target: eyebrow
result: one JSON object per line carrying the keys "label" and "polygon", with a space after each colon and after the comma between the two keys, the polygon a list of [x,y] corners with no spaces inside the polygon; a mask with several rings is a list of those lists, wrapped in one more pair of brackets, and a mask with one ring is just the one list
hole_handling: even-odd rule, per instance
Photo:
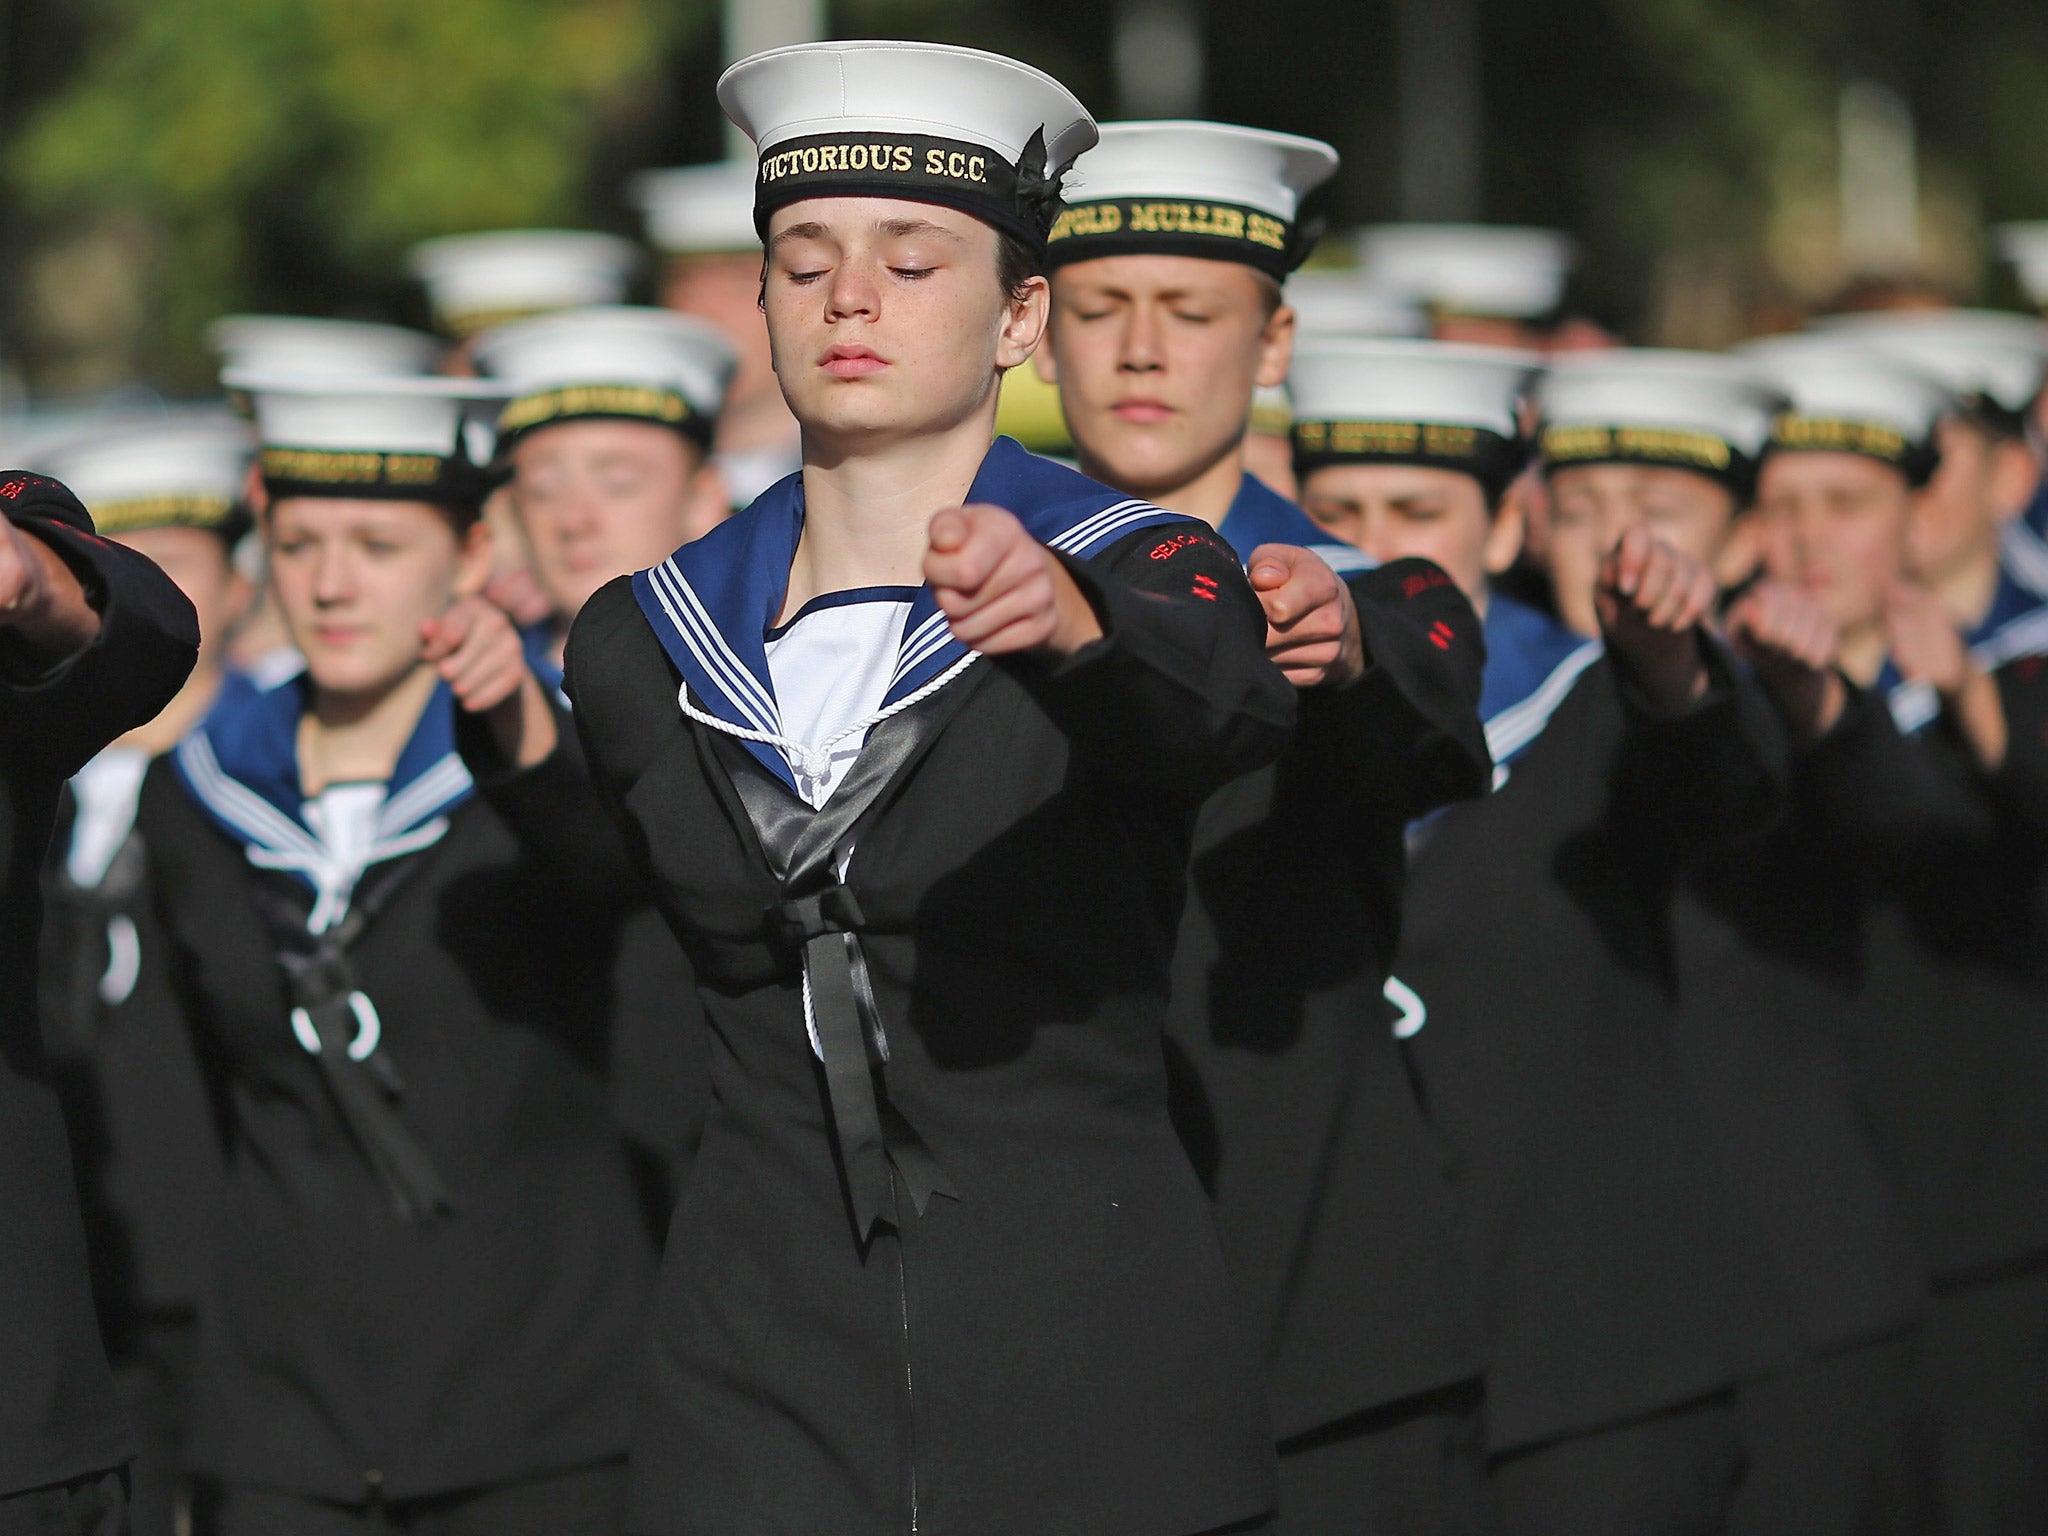
{"label": "eyebrow", "polygon": [[[929,220],[913,217],[880,220],[873,228],[887,238],[937,237],[956,244],[961,243],[961,237],[950,229]],[[791,242],[834,238],[831,231],[822,222],[809,221],[791,225],[774,236],[768,244],[771,251]]]}

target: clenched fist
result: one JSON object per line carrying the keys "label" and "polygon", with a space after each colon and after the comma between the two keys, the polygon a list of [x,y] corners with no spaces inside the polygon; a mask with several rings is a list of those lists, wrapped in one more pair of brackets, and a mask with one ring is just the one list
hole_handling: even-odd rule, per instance
{"label": "clenched fist", "polygon": [[1846,686],[1833,665],[1839,637],[1837,626],[1815,599],[1799,588],[1764,579],[1750,588],[1727,614],[1724,631],[1732,647],[1755,668],[1758,677],[1798,736],[1811,741],[1825,735],[1838,722],[1847,698]]}
{"label": "clenched fist", "polygon": [[1043,650],[1066,656],[1103,635],[1092,607],[1052,551],[1034,539],[1013,514],[996,506],[976,505],[939,512],[930,524],[923,572],[955,638],[979,653],[999,655]]}
{"label": "clenched fist", "polygon": [[1347,583],[1318,555],[1296,546],[1269,543],[1254,550],[1247,575],[1267,619],[1266,655],[1298,689],[1326,684],[1342,686],[1356,680],[1364,672],[1364,653],[1357,611]]}
{"label": "clenched fist", "polygon": [[422,660],[434,667],[453,692],[459,707],[469,713],[487,715],[503,752],[516,766],[529,767],[545,759],[557,746],[554,720],[539,683],[527,666],[519,635],[506,614],[482,597],[460,598],[437,618],[422,623]]}
{"label": "clenched fist", "polygon": [[1638,526],[1628,529],[1602,563],[1595,593],[1596,612],[1609,646],[1658,709],[1674,712],[1704,695],[1709,681],[1700,646],[1700,632],[1714,605],[1717,590],[1708,569]]}

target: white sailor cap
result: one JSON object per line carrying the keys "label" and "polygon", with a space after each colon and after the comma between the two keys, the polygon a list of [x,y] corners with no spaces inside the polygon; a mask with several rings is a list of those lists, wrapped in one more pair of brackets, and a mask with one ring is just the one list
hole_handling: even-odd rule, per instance
{"label": "white sailor cap", "polygon": [[1993,236],[2000,254],[2014,264],[2021,287],[2029,300],[2048,310],[2048,219],[2005,223],[1994,227]]}
{"label": "white sailor cap", "polygon": [[758,53],[727,68],[717,87],[721,107],[758,148],[755,225],[760,232],[775,209],[803,199],[839,196],[872,196],[935,203],[967,212],[1041,249],[1059,210],[1059,175],[1097,140],[1096,124],[1076,97],[1051,76],[1012,59],[977,50],[923,42],[853,41],[808,43]]}
{"label": "white sailor cap", "polygon": [[34,467],[71,488],[92,514],[98,532],[114,535],[153,527],[190,526],[214,531],[231,543],[246,530],[247,517],[241,503],[255,441],[248,421],[225,408],[189,412],[150,423],[111,426],[51,447]]}
{"label": "white sailor cap", "polygon": [[1959,408],[1960,401],[1936,378],[1890,355],[1821,331],[1765,338],[1745,344],[1737,351],[1788,397],[1789,405],[1773,422],[1771,452],[1845,452],[1873,458],[1899,469],[1913,485],[1924,484],[1939,463],[1938,425]]}
{"label": "white sailor cap", "polygon": [[1537,228],[1484,225],[1411,223],[1367,227],[1358,236],[1359,262],[1364,275],[1375,284],[1406,294],[1441,313],[1522,320],[1541,319],[1557,311],[1577,256],[1576,242],[1561,232]]}
{"label": "white sailor cap", "polygon": [[240,314],[221,317],[208,325],[207,342],[219,356],[223,370],[258,372],[270,377],[289,373],[326,378],[416,376],[432,371],[443,349],[443,342],[425,333],[391,325],[349,320],[273,315]]}
{"label": "white sailor cap", "polygon": [[1283,133],[1202,121],[1140,121],[1103,124],[1098,144],[1078,158],[1062,189],[1066,208],[1053,225],[1047,246],[1050,265],[1124,254],[1180,255],[1241,262],[1280,280],[1309,255],[1321,233],[1320,220],[1301,221],[1302,200],[1329,180],[1339,165],[1336,150],[1321,141]]}
{"label": "white sailor cap", "polygon": [[754,223],[755,163],[737,160],[640,172],[628,184],[628,194],[645,216],[649,242],[657,249],[671,255],[758,253],[761,242]]}
{"label": "white sailor cap", "polygon": [[477,512],[498,479],[489,467],[495,445],[493,423],[506,398],[506,386],[481,379],[440,377],[322,380],[233,372],[223,381],[249,402],[259,442],[259,464],[266,489],[273,498],[314,497],[424,501],[469,514]]}
{"label": "white sailor cap", "polygon": [[1311,269],[1290,275],[1283,289],[1286,304],[1296,312],[1297,334],[1302,337],[1420,337],[1428,332],[1428,318],[1414,299],[1373,284],[1355,269]]}
{"label": "white sailor cap", "polygon": [[1535,354],[1513,349],[1415,340],[1318,338],[1303,342],[1295,351],[1288,382],[1295,413],[1292,435],[1297,469],[1304,474],[1332,463],[1406,463],[1453,470],[1474,476],[1491,495],[1498,495],[1527,462],[1528,450],[1519,427],[1519,405],[1542,362]]}
{"label": "white sailor cap", "polygon": [[467,336],[509,320],[560,309],[617,303],[624,298],[641,255],[634,243],[613,235],[577,230],[502,230],[428,240],[414,247],[408,261],[413,274],[424,283],[437,321],[454,335]]}
{"label": "white sailor cap", "polygon": [[1881,311],[1826,317],[1814,321],[1813,332],[1867,348],[1905,363],[1938,380],[1970,406],[2008,428],[2016,429],[2048,378],[2048,325],[2033,317],[1988,310],[1924,309]]}
{"label": "white sailor cap", "polygon": [[475,341],[472,356],[481,374],[504,383],[514,394],[499,416],[500,452],[518,435],[557,423],[588,418],[624,419],[671,427],[707,448],[738,359],[723,334],[708,324],[658,308],[609,306],[565,311],[521,321],[489,331]]}
{"label": "white sailor cap", "polygon": [[1596,463],[1637,463],[1688,470],[1724,482],[1746,499],[1753,490],[1757,466],[1770,443],[1773,421],[1786,402],[1782,394],[1751,365],[1719,354],[1659,349],[1618,349],[1570,354],[1553,359],[1535,393],[1540,417],[1538,447],[1547,470]]}

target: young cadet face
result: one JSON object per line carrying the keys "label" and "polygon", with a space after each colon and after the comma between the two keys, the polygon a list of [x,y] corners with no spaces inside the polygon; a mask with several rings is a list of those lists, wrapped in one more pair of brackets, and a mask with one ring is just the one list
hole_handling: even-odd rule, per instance
{"label": "young cadet face", "polygon": [[581,420],[557,423],[527,434],[513,448],[512,496],[537,575],[559,615],[571,619],[598,588],[614,577],[651,566],[715,526],[727,510],[703,473],[703,451],[667,427],[622,420]]}
{"label": "young cadet face", "polygon": [[478,594],[490,576],[491,547],[487,526],[480,520],[460,533],[446,512],[426,503],[296,496],[275,501],[264,520],[272,583],[292,639],[304,656],[313,684],[332,695],[376,695],[398,684],[419,664],[423,622],[439,616],[456,597]]}
{"label": "young cadet face", "polygon": [[1519,550],[1522,526],[1519,512],[1509,508],[1492,514],[1478,480],[1456,471],[1413,465],[1356,463],[1328,465],[1311,471],[1302,482],[1302,506],[1320,527],[1383,563],[1406,557],[1424,557],[1438,564],[1477,605],[1485,604],[1490,578],[1508,569]]}
{"label": "young cadet face", "polygon": [[1034,362],[1043,375],[1058,384],[1064,413],[1084,463],[1119,488],[1142,494],[1165,494],[1188,484],[1239,448],[1255,387],[1283,382],[1291,355],[1295,319],[1262,276],[1238,262],[1147,254],[1105,257],[1064,266],[1054,275],[1048,341]]}
{"label": "young cadet face", "polygon": [[1664,466],[1625,464],[1575,465],[1557,468],[1547,475],[1549,514],[1545,553],[1560,613],[1570,628],[1587,635],[1599,633],[1593,600],[1601,564],[1629,527],[1644,525],[1677,550],[1712,567],[1730,537],[1738,509],[1734,494],[1723,484],[1691,471]]}
{"label": "young cadet face", "polygon": [[137,551],[161,567],[194,606],[201,632],[199,667],[209,667],[219,656],[227,635],[246,610],[252,594],[248,581],[236,570],[229,545],[213,531],[188,525],[135,529],[110,536],[112,541]]}
{"label": "young cadet face", "polygon": [[998,240],[992,227],[952,209],[897,198],[813,198],[776,211],[770,224],[763,300],[775,369],[788,405],[809,437],[847,451],[937,434],[984,417],[992,425],[1000,374],[1026,361],[1045,330],[1046,284],[1041,276],[1029,280],[1020,299],[1002,291],[997,273]]}
{"label": "young cadet face", "polygon": [[1760,478],[1758,503],[1767,569],[1773,577],[1800,585],[1815,597],[1846,636],[1867,632],[1882,622],[1889,594],[1904,573],[1907,535],[1915,498],[1902,472],[1867,456],[1827,451],[1773,452],[1765,461]]}
{"label": "young cadet face", "polygon": [[1940,464],[1916,502],[1908,533],[1908,559],[1914,575],[1932,584],[1963,574],[1978,561],[1995,562],[2001,527],[2022,508],[2038,473],[2032,455],[2023,441],[1997,438],[1969,421],[1950,417],[1939,428]]}

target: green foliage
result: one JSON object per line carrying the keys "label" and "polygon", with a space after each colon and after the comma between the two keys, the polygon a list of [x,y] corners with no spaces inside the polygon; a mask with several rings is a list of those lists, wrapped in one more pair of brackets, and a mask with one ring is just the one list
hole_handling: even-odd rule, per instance
{"label": "green foliage", "polygon": [[405,247],[433,234],[494,227],[581,221],[589,163],[609,105],[642,82],[695,7],[666,0],[100,0],[82,70],[29,120],[8,157],[15,192],[46,216],[80,222],[108,212],[144,216],[155,237],[148,285],[159,299],[143,354],[193,366],[198,328],[221,310],[260,302],[346,309],[391,286]]}

